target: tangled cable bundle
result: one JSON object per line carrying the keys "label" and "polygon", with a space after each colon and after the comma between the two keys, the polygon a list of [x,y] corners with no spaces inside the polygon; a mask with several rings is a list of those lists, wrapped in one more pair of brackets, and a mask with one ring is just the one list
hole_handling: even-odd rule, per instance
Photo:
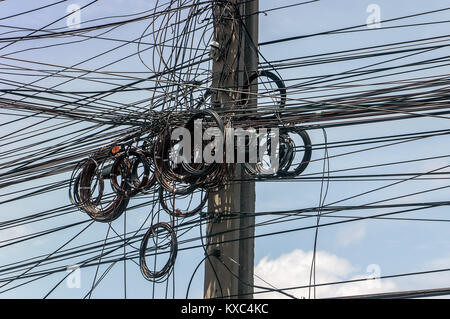
{"label": "tangled cable bundle", "polygon": [[[72,175],[75,179],[71,180],[69,193],[71,201],[80,209],[87,213],[93,220],[101,222],[110,222],[116,219],[123,213],[127,206],[130,198],[126,194],[116,193],[105,194],[104,178],[109,178],[108,173],[110,170],[110,166],[104,164],[111,160],[104,148],[94,154],[89,158],[76,167]],[[125,187],[125,180],[123,180],[120,186]],[[122,165],[120,169],[125,170],[126,168]]]}
{"label": "tangled cable bundle", "polygon": [[[151,226],[145,234],[140,246],[139,255],[140,268],[143,276],[149,281],[160,282],[164,281],[166,277],[170,275],[172,269],[177,255],[178,245],[176,234],[170,225],[164,222],[160,222]],[[163,250],[164,252],[163,253],[159,252],[158,255],[163,255],[164,259],[167,254],[167,260],[159,270],[150,270],[147,264],[146,257],[151,257],[155,258],[157,250]],[[164,250],[168,249],[168,251],[164,251]]]}
{"label": "tangled cable bundle", "polygon": [[[198,214],[206,204],[211,191],[232,180],[234,176],[233,165],[225,162],[226,153],[216,154],[219,161],[210,163],[198,160],[198,146],[190,144],[190,150],[176,148],[182,139],[172,135],[173,130],[168,123],[158,135],[148,133],[144,138],[134,138],[130,141],[102,148],[77,165],[72,173],[69,196],[73,204],[86,213],[94,220],[100,222],[110,222],[118,218],[125,210],[131,198],[141,193],[155,193],[161,208],[173,218],[186,218]],[[261,176],[267,177],[294,176],[301,174],[307,166],[311,158],[312,148],[310,139],[306,131],[296,127],[280,128],[278,147],[279,164],[276,170],[268,172],[266,157],[275,152],[268,132],[262,133],[257,137],[263,137],[262,142],[266,144],[268,152],[257,156],[257,163],[244,163],[245,174],[257,178]],[[144,236],[139,252],[141,272],[147,280],[158,282],[170,275],[177,253],[177,240],[175,232],[168,223],[157,222],[153,224]],[[222,142],[226,143],[225,127],[230,128],[230,121],[225,125],[222,117],[214,110],[198,110],[185,121],[184,128],[189,134],[194,135],[195,121],[202,120],[201,134],[212,128],[223,137]],[[157,271],[151,271],[147,265],[146,259],[154,255],[156,250],[169,249],[167,262]],[[290,134],[299,136],[303,142],[303,157],[300,163],[294,163],[294,158],[298,149],[293,138]],[[183,209],[177,208],[177,203],[189,197],[189,208]],[[105,194],[106,182],[109,178],[112,192]],[[244,153],[248,159],[249,143],[246,143]],[[192,204],[194,194],[200,194],[199,198]],[[173,122],[179,124],[183,122],[181,117]],[[235,145],[234,154],[238,153]],[[186,157],[184,152],[191,154]],[[219,149],[213,148],[214,153]],[[139,140],[143,140],[139,147]]]}
{"label": "tangled cable bundle", "polygon": [[[153,192],[158,195],[159,201],[166,212],[173,216],[184,217],[192,216],[203,208],[207,200],[207,193],[233,179],[233,163],[226,163],[226,151],[215,145],[211,148],[213,153],[223,150],[221,154],[213,154],[220,160],[211,163],[196,155],[203,152],[203,145],[190,145],[190,150],[180,148],[181,138],[173,139],[173,130],[169,125],[157,135],[147,134],[140,146],[131,146],[138,143],[136,137],[130,142],[105,147],[91,155],[88,159],[81,162],[74,168],[70,185],[70,198],[73,204],[86,213],[94,220],[102,222],[110,222],[122,214],[131,198],[141,193]],[[273,149],[271,131],[255,135],[260,139],[258,147],[265,143],[267,151],[263,154],[258,154],[256,163],[244,163],[246,174],[255,178],[261,177],[297,176],[305,170],[311,158],[312,148],[311,141],[306,131],[298,127],[280,128],[278,150]],[[212,128],[224,138],[220,142],[226,144],[225,124],[221,116],[213,110],[198,110],[186,121],[184,127],[189,134],[194,135],[194,122],[199,121],[203,122],[201,134]],[[198,190],[203,190],[204,194],[198,206],[184,213],[173,205],[170,209],[168,203],[179,197],[191,194]],[[298,135],[303,143],[303,157],[300,163],[294,163],[294,158],[299,149],[291,135]],[[267,158],[270,154],[278,156],[277,169],[270,171]],[[105,180],[109,180],[112,192],[105,194]],[[249,142],[245,146],[246,159],[249,152]],[[238,153],[236,144],[233,152]],[[175,123],[182,122],[177,119]],[[190,153],[189,157],[184,155]]]}
{"label": "tangled cable bundle", "polygon": [[[145,155],[144,151],[138,148],[132,148],[117,155],[111,168],[110,175],[111,184],[117,193],[130,197],[141,191],[149,189],[155,184],[155,177],[152,170],[149,158]],[[137,172],[141,164],[143,167],[142,175]],[[118,181],[119,176],[123,182],[122,183]]]}

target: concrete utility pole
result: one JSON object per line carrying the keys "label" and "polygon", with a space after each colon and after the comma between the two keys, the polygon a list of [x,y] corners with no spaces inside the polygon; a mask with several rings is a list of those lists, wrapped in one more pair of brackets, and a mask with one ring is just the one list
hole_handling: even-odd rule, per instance
{"label": "concrete utility pole", "polygon": [[[232,183],[211,194],[208,200],[208,213],[214,213],[218,218],[210,221],[207,226],[208,245],[207,254],[220,254],[219,258],[211,256],[205,260],[205,273],[204,298],[220,298],[224,296],[237,296],[248,299],[253,298],[254,246],[254,239],[239,240],[242,238],[254,237],[254,215],[248,217],[247,213],[255,212],[255,182],[245,182]],[[219,45],[221,52],[221,57],[215,60],[213,66],[213,88],[230,88],[234,91],[239,90],[251,74],[257,71],[258,63],[257,45],[258,41],[258,22],[259,0],[230,0],[228,1],[216,1],[216,7],[214,11],[214,39]],[[221,91],[212,95],[212,101],[217,103],[218,107],[231,107],[240,98],[238,94]],[[254,108],[257,104],[257,99],[251,97],[247,107]],[[241,165],[236,164],[235,177],[241,178]],[[240,213],[240,218],[226,218],[227,215]],[[257,92],[257,84],[250,88],[252,93]]]}

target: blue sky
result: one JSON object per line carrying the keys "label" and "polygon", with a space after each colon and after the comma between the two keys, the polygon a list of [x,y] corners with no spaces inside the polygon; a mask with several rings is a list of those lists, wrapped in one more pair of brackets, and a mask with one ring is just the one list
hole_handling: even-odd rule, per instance
{"label": "blue sky", "polygon": [[[365,220],[356,222],[320,228],[318,237],[317,282],[327,282],[368,276],[368,265],[378,265],[381,275],[386,275],[450,267],[450,229],[447,222],[431,222],[383,220]],[[382,20],[446,7],[443,1],[400,1],[322,0],[315,3],[267,13],[260,16],[260,42],[292,36],[309,34],[363,24],[369,15],[366,10],[370,4],[380,5]],[[279,235],[257,238],[255,246],[256,274],[278,288],[307,284],[314,233],[312,229]],[[269,61],[430,37],[448,34],[448,24],[387,30],[373,29],[363,32],[319,36],[280,44],[261,47],[261,55]],[[331,158],[329,167],[334,170],[448,154],[449,136],[442,136]],[[319,203],[320,182],[262,182],[257,184],[257,200],[256,211],[263,212],[315,207]],[[40,50],[41,43],[52,44],[51,40],[40,40],[14,44],[0,52],[3,56],[22,49],[38,47],[32,50],[12,55],[16,58],[26,59],[59,65],[71,65],[118,45],[111,41],[97,41],[94,48],[87,42]],[[421,118],[419,119],[327,129],[328,142],[385,135],[401,134],[449,128],[445,119]],[[441,287],[449,287],[450,274],[443,274],[383,280],[375,287],[363,284],[345,285],[318,289],[318,296],[347,295],[363,293]],[[49,253],[82,229],[82,225],[72,229],[0,249],[0,265],[26,258]],[[69,204],[66,188],[24,200],[1,205],[2,221]],[[100,17],[127,14],[153,9],[154,1],[134,0],[99,1],[82,12],[81,22]],[[410,181],[346,201],[341,205],[361,205],[388,198],[448,185],[448,180]],[[154,286],[143,278],[137,265],[130,261],[127,264],[127,297],[142,298],[164,298],[167,289],[172,297],[172,285],[158,284]],[[319,65],[279,71],[285,80],[340,72],[384,61],[385,57]],[[195,267],[203,257],[203,250],[199,248],[179,252],[175,266],[175,297],[184,299],[188,282]],[[4,24],[37,29],[66,14],[67,5],[76,3],[82,6],[89,1],[69,1],[40,12],[0,22]],[[331,181],[325,205],[393,182],[392,181],[348,182]],[[6,230],[0,230],[0,240],[88,219],[81,211],[50,220]],[[427,172],[450,164],[449,157],[440,159],[361,170],[354,173],[369,174]],[[123,263],[116,263],[92,296],[102,298],[123,298]],[[59,273],[0,295],[4,297],[42,298],[65,274]],[[81,289],[70,289],[63,283],[50,296],[58,298],[82,298],[92,283],[95,271],[94,267],[81,270]],[[136,51],[136,45],[130,45],[81,65],[86,69],[94,68]],[[138,38],[147,26],[145,20],[114,30],[109,36],[123,39]],[[108,225],[95,223],[73,243],[71,247],[92,241],[104,239]],[[258,235],[282,230],[315,225],[313,218],[260,227],[256,231]],[[448,200],[449,188],[400,199],[396,203]],[[434,69],[377,79],[370,81],[399,80],[415,77],[449,74],[448,66]],[[444,20],[450,20],[450,11],[444,11],[436,14],[388,23],[382,23],[382,27],[410,23]],[[106,68],[115,71],[148,71],[135,56]],[[31,8],[29,1],[4,1],[0,5],[2,17]],[[449,49],[446,48],[384,64],[390,66],[447,55]],[[448,218],[448,210],[444,207],[405,214],[409,218]],[[77,81],[58,88],[62,90],[97,90],[108,89],[108,85]],[[148,212],[148,208],[127,213],[127,230],[133,230],[140,226]],[[196,274],[190,292],[190,297],[201,297],[203,288],[203,265]],[[2,135],[24,127],[35,120],[30,120],[2,127]],[[120,94],[121,101],[125,103],[147,97],[146,93]],[[296,2],[260,0],[261,10]],[[321,174],[323,162],[319,160],[310,164],[304,174]],[[310,130],[312,143],[323,143],[324,138],[321,130]],[[350,211],[344,215],[359,216],[387,212],[381,209],[370,211]],[[1,147],[6,150],[29,143],[16,138]],[[331,149],[329,156],[335,156],[362,147]],[[25,183],[30,187],[57,180],[52,177]],[[288,95],[291,98],[314,99],[315,92]],[[123,231],[123,216],[112,224],[117,231]],[[51,78],[38,83],[44,88],[59,82]],[[1,63],[33,67],[29,64],[1,59]],[[179,240],[200,235],[197,227]],[[0,190],[9,192],[23,188],[24,184]],[[322,150],[313,153],[313,160],[323,158]],[[307,296],[306,290],[294,291],[297,297]],[[70,128],[75,132],[88,124],[83,123]],[[256,218],[258,223],[274,218],[265,216]],[[14,118],[0,114],[2,123]],[[31,81],[20,76],[12,76],[8,79]],[[65,28],[64,19],[53,26]],[[336,219],[323,217],[322,224]],[[267,293],[266,297],[283,297]],[[38,1],[40,6],[51,1]],[[285,81],[289,86],[297,81]],[[7,32],[7,28],[1,27],[0,32]],[[7,88],[1,82],[0,88]]]}

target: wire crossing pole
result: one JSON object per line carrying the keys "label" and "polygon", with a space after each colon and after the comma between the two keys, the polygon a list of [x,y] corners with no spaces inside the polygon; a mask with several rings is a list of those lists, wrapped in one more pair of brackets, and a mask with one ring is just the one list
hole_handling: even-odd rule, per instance
{"label": "wire crossing pole", "polygon": [[[216,217],[207,223],[207,245],[205,267],[204,298],[218,298],[230,296],[240,296],[240,298],[253,298],[254,248],[254,226],[255,220],[253,214],[255,210],[255,183],[251,181],[231,183],[210,194],[208,201],[208,213]],[[258,63],[257,45],[258,41],[258,0],[231,0],[229,1],[216,1],[214,11],[214,39],[219,45],[220,57],[213,62],[213,88],[230,88],[235,92],[240,89],[251,74],[257,71]],[[232,107],[240,97],[237,93],[228,93],[223,89],[212,95],[212,101],[220,107]],[[241,175],[241,166],[236,163],[235,172],[235,178],[239,179]],[[254,108],[257,104],[256,98],[249,98],[248,108]],[[250,89],[252,93],[257,92],[257,85],[253,85]],[[243,240],[240,238],[252,238]]]}

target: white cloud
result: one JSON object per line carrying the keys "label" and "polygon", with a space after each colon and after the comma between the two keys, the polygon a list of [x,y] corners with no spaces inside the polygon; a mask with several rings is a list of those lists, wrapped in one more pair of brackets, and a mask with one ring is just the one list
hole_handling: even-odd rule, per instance
{"label": "white cloud", "polygon": [[[306,252],[298,249],[272,260],[265,256],[255,267],[255,274],[266,281],[267,283],[255,276],[255,285],[268,287],[268,283],[277,288],[283,288],[305,286],[309,284],[311,262],[312,258],[312,251]],[[325,251],[317,251],[316,256],[316,284],[371,277],[371,270],[366,274],[355,274],[356,268],[347,260]],[[392,291],[396,290],[396,286],[392,281],[386,280],[376,280],[374,281],[365,281],[348,284],[321,286],[316,288],[316,297],[321,298],[375,293]],[[303,297],[308,298],[308,288],[302,288],[303,289],[287,290],[286,292],[299,298]],[[282,294],[275,292],[256,294],[255,297],[260,298],[290,298]],[[258,288],[254,291],[260,291]]]}
{"label": "white cloud", "polygon": [[340,246],[345,247],[360,241],[365,238],[366,232],[366,223],[362,222],[358,222],[360,223],[351,223],[339,229],[337,235],[337,244]]}

